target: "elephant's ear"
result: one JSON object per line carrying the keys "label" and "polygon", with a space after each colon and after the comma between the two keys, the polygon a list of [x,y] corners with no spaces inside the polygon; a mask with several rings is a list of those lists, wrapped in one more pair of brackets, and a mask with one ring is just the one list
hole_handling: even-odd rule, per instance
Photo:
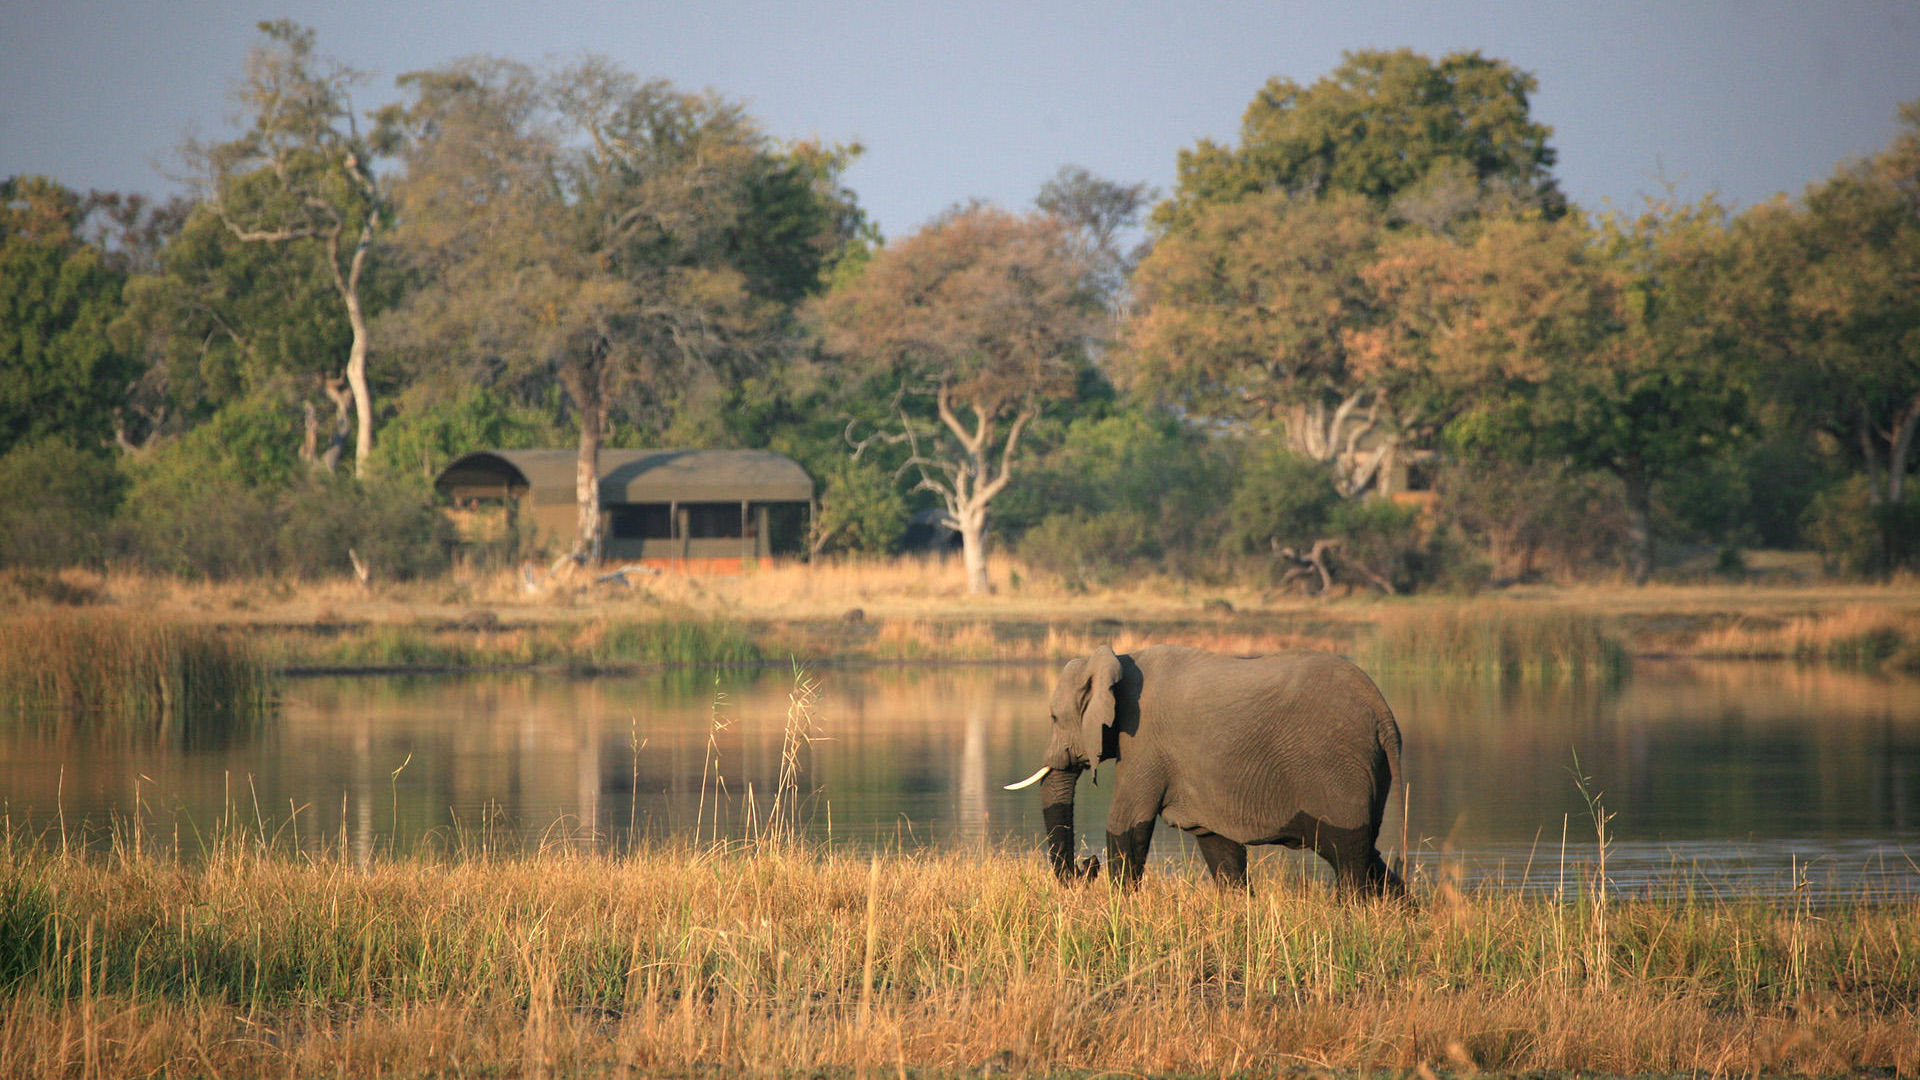
{"label": "elephant's ear", "polygon": [[1097,768],[1104,745],[1106,730],[1115,720],[1116,706],[1113,688],[1121,679],[1120,661],[1110,646],[1103,646],[1088,658],[1089,690],[1082,716],[1082,744],[1090,767],[1094,768],[1097,777]]}

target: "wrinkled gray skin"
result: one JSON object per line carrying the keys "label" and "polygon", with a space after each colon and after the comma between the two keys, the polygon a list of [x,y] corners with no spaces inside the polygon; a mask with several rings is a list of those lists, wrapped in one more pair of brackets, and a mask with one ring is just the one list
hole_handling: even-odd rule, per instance
{"label": "wrinkled gray skin", "polygon": [[1341,891],[1378,895],[1404,892],[1400,878],[1388,870],[1375,847],[1391,785],[1398,778],[1401,740],[1392,712],[1373,682],[1351,662],[1331,654],[1300,649],[1258,658],[1231,657],[1164,644],[1121,656],[1106,648],[1066,664],[1051,700],[1052,736],[1043,758],[1042,802],[1050,862],[1063,882],[1081,881],[1098,873],[1097,860],[1073,858],[1075,789],[1080,773],[1098,767],[1114,792],[1107,824],[1109,873],[1122,887],[1136,884],[1144,867],[1156,817],[1192,834],[1216,882],[1245,888],[1247,845],[1272,844],[1311,849],[1333,866]]}

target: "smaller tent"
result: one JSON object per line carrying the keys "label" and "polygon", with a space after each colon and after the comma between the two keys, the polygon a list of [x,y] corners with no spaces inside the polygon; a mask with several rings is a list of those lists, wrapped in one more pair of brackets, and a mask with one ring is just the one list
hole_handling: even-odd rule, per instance
{"label": "smaller tent", "polygon": [[[814,490],[812,481],[796,462],[778,453],[760,450],[608,450],[599,454],[599,497],[602,505],[603,551],[605,559],[711,570],[738,569],[749,561],[803,551],[807,516]],[[561,449],[476,451],[453,461],[435,480],[436,489],[450,498],[458,514],[533,530],[535,543],[560,552],[572,548],[577,528],[576,451]]]}

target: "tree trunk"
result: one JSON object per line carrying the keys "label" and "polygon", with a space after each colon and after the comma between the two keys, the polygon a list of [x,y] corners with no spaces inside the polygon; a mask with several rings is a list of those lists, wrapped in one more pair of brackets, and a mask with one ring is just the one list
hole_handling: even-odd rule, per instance
{"label": "tree trunk", "polygon": [[603,435],[604,417],[602,408],[593,407],[580,409],[580,438],[576,469],[577,531],[572,553],[576,559],[599,563],[602,553],[601,524],[601,508],[598,485],[598,461]]}
{"label": "tree trunk", "polygon": [[367,375],[368,333],[359,288],[372,240],[372,217],[362,223],[348,269],[343,273],[339,268],[338,253],[340,234],[338,224],[327,237],[328,261],[348,316],[351,332],[350,352],[346,369],[346,380],[351,390],[357,421],[354,474],[356,480],[364,479],[372,448],[372,411]]}
{"label": "tree trunk", "polygon": [[348,414],[354,403],[352,397],[339,378],[322,378],[322,388],[335,406],[335,422],[325,450],[320,453],[316,463],[318,467],[330,475],[336,471],[339,459],[344,451],[347,434],[350,428]]}
{"label": "tree trunk", "polygon": [[967,575],[969,593],[973,595],[985,595],[994,591],[988,575],[984,544],[984,532],[986,524],[986,515],[984,506],[963,507],[957,517],[957,524],[962,540],[962,556]]}
{"label": "tree trunk", "polygon": [[1904,478],[1917,434],[1920,430],[1920,394],[1916,394],[1907,404],[1901,415],[1897,419],[1889,440],[1887,483],[1888,505],[1899,505],[1904,497]]}
{"label": "tree trunk", "polygon": [[[1385,493],[1391,480],[1381,478],[1383,466],[1391,468],[1391,459],[1398,446],[1398,435],[1386,432],[1381,419],[1383,396],[1370,388],[1347,394],[1330,413],[1324,401],[1294,403],[1278,413],[1286,445],[1297,453],[1328,465],[1333,471],[1338,492],[1344,497],[1357,497],[1373,486]],[[1359,443],[1373,433],[1381,442],[1375,450],[1363,452]]]}
{"label": "tree trunk", "polygon": [[1650,578],[1654,567],[1655,541],[1651,526],[1651,481],[1641,469],[1628,469],[1622,473],[1626,491],[1629,551],[1629,567],[1636,585],[1645,585]]}
{"label": "tree trunk", "polygon": [[352,396],[357,426],[355,449],[354,477],[357,481],[365,478],[373,444],[371,430],[371,402],[367,374],[367,332],[356,293],[349,301],[349,310],[353,336],[346,373]]}
{"label": "tree trunk", "polygon": [[298,459],[312,468],[319,468],[319,444],[320,422],[317,410],[311,400],[302,400],[303,420],[303,437]]}
{"label": "tree trunk", "polygon": [[[969,592],[980,596],[993,591],[987,572],[984,542],[988,506],[1011,479],[1011,465],[1025,427],[1038,416],[1038,405],[1030,400],[1016,412],[1000,448],[997,472],[992,457],[995,429],[993,412],[973,403],[974,423],[970,430],[953,410],[949,387],[941,385],[935,395],[939,419],[958,440],[962,452],[957,461],[944,463],[952,481],[944,484],[923,475],[922,488],[940,493],[961,534],[963,559],[967,571]],[[924,461],[916,450],[911,463]]]}

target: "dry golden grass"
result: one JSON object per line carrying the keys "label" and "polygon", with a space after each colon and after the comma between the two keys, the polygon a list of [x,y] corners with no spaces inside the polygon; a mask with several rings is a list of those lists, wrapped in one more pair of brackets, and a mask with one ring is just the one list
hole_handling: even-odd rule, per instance
{"label": "dry golden grass", "polygon": [[308,1075],[840,1075],[860,1072],[1211,1075],[1291,1071],[1684,1073],[1920,1076],[1920,909],[1909,903],[1814,913],[1734,903],[1676,904],[1555,904],[1500,894],[1428,893],[1418,907],[1341,902],[1319,885],[1257,878],[1253,897],[1157,872],[1134,894],[1057,887],[1036,856],[978,852],[868,857],[780,845],[647,851],[617,859],[557,850],[508,858],[481,854],[356,865],[327,852],[275,853],[231,836],[204,864],[130,852],[93,860],[10,847],[0,861],[0,982],[13,984],[0,1008],[0,1074],[10,1077]]}

